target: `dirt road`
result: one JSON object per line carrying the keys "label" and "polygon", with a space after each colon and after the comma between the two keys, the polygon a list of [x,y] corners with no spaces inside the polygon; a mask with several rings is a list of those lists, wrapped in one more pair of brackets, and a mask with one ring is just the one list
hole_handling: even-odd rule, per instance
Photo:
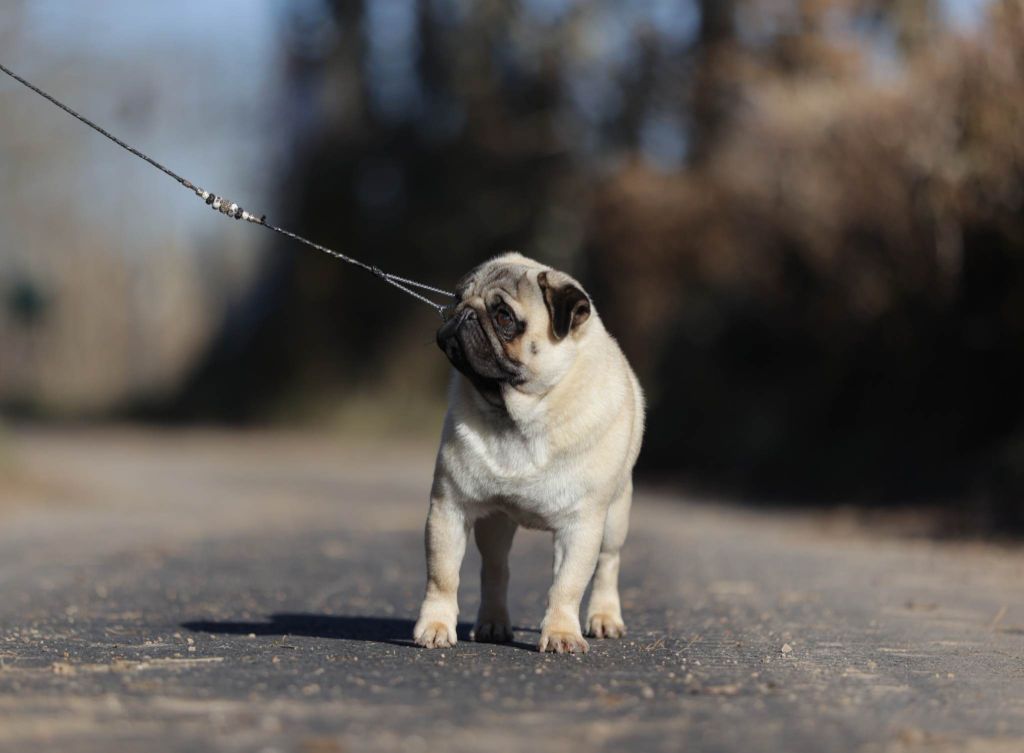
{"label": "dirt road", "polygon": [[[814,518],[757,514],[642,492],[637,501],[623,571],[627,640],[594,642],[588,656],[539,655],[534,648],[550,564],[550,540],[539,533],[521,534],[513,554],[512,604],[518,642],[504,647],[461,642],[453,650],[424,652],[408,641],[423,583],[421,533],[431,466],[430,446],[358,446],[321,436],[95,431],[15,431],[12,441],[19,481],[0,489],[0,751],[391,751],[567,751],[571,750],[945,752],[1024,752],[1024,551],[986,545],[883,539]],[[464,566],[461,605],[467,622],[475,615],[477,559],[473,555]]]}

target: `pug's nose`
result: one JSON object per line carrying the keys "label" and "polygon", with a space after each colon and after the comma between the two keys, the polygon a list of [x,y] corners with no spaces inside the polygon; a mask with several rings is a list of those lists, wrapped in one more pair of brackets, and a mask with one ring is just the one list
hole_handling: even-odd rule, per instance
{"label": "pug's nose", "polygon": [[476,312],[471,308],[467,307],[458,311],[439,328],[437,335],[437,343],[440,348],[446,352],[448,344],[452,341],[458,331],[465,322],[476,319]]}

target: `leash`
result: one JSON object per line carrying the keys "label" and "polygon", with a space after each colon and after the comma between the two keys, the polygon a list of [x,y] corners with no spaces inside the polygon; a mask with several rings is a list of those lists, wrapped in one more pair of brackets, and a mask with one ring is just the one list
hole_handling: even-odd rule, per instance
{"label": "leash", "polygon": [[375,265],[368,264],[305,238],[268,222],[265,215],[249,212],[234,202],[202,188],[174,172],[159,162],[123,141],[44,91],[0,64],[1,71],[117,145],[167,175],[201,199],[214,210],[226,217],[253,223],[303,244],[342,261],[360,268],[435,309],[442,319],[446,318],[451,305],[439,304],[413,288],[449,298],[455,298],[452,293],[426,284],[385,272]]}

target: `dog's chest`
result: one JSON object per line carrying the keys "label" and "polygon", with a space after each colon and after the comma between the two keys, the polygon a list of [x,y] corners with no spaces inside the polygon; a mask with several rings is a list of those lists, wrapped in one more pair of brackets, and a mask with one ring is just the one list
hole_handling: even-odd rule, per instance
{"label": "dog's chest", "polygon": [[572,459],[563,455],[554,455],[544,436],[532,438],[519,432],[476,432],[470,426],[456,426],[453,439],[445,449],[452,454],[448,467],[467,502],[489,503],[495,502],[523,524],[543,527],[546,521],[572,510],[581,500],[584,490],[580,474]]}

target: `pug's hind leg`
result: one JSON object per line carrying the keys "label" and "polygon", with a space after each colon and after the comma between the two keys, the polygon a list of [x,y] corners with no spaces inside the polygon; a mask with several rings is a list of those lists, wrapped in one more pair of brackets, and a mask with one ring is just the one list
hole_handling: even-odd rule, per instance
{"label": "pug's hind leg", "polygon": [[457,594],[459,582],[459,573],[468,535],[468,522],[461,508],[449,500],[435,498],[431,502],[425,533],[427,564],[427,580],[426,593],[414,631],[414,639],[417,644],[429,648],[445,648],[454,646],[457,641],[456,628],[458,611]]}
{"label": "pug's hind leg", "polygon": [[518,525],[506,515],[500,512],[476,521],[474,528],[475,539],[482,558],[481,577],[481,603],[473,635],[476,642],[504,643],[512,640],[513,633],[507,603],[507,592],[509,580],[508,554]]}
{"label": "pug's hind leg", "polygon": [[627,631],[622,616],[618,584],[620,564],[620,552],[627,536],[632,495],[631,483],[609,508],[587,613],[587,635],[597,638],[621,638]]}

